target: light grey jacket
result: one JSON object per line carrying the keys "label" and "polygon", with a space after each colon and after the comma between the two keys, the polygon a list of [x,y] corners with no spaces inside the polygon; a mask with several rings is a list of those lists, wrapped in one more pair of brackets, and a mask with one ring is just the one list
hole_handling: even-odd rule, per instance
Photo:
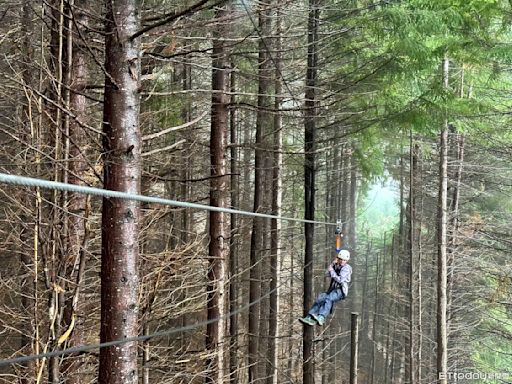
{"label": "light grey jacket", "polygon": [[348,285],[351,281],[352,268],[349,264],[345,264],[337,273],[334,269],[329,271],[329,268],[326,272],[326,275],[331,277],[335,282],[341,285],[343,293],[344,293],[345,297],[348,295],[348,290],[349,286]]}

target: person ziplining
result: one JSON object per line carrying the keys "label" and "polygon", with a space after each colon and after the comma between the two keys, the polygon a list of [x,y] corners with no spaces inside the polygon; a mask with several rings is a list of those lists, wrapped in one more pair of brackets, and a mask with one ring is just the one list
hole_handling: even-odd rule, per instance
{"label": "person ziplining", "polygon": [[327,317],[332,311],[334,303],[345,299],[348,294],[348,284],[351,280],[352,268],[348,263],[350,259],[350,252],[345,249],[341,249],[341,221],[338,221],[336,232],[336,257],[329,266],[325,274],[331,278],[329,287],[326,292],[321,293],[316,300],[306,316],[298,320],[307,325],[323,325]]}

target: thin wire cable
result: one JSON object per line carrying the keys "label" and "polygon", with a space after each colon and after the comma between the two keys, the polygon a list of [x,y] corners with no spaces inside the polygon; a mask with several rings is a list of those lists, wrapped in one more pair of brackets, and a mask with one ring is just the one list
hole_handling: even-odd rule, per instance
{"label": "thin wire cable", "polygon": [[226,319],[234,315],[244,312],[252,306],[258,303],[287,283],[285,280],[283,283],[259,298],[236,310],[216,318],[181,327],[155,332],[148,335],[142,335],[119,339],[106,342],[91,344],[87,344],[75,347],[43,353],[30,355],[7,359],[0,360],[0,367],[8,366],[16,364],[20,364],[40,359],[62,356],[77,353],[89,352],[93,350],[121,345],[126,343],[133,342],[144,341],[170,335],[181,332],[185,332],[217,322],[222,319]]}
{"label": "thin wire cable", "polygon": [[274,292],[278,290],[289,282],[285,280],[275,288],[271,290],[259,298],[233,311],[215,318],[186,326],[155,332],[148,335],[142,335],[119,339],[101,343],[89,344],[43,353],[30,355],[7,359],[0,359],[0,367],[8,366],[16,364],[20,364],[40,359],[62,356],[76,353],[80,354],[92,351],[98,349],[116,346],[131,342],[145,341],[152,339],[171,335],[176,333],[189,331],[201,327],[217,322],[222,319],[226,319],[241,313],[270,296]]}
{"label": "thin wire cable", "polygon": [[297,222],[301,223],[318,224],[331,226],[335,226],[338,224],[328,222],[300,219],[246,211],[227,208],[215,207],[209,205],[185,202],[157,197],[141,195],[92,187],[52,181],[36,178],[0,173],[0,183],[31,187],[37,187],[45,189],[58,190],[85,194],[110,198],[117,198],[164,205],[204,210],[249,216]]}

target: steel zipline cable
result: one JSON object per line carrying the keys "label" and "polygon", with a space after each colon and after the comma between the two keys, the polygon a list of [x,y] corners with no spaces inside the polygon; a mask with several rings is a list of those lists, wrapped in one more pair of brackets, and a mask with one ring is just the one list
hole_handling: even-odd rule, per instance
{"label": "steel zipline cable", "polygon": [[147,203],[151,203],[163,205],[204,210],[249,216],[297,222],[332,226],[336,226],[336,223],[300,219],[246,211],[228,208],[217,207],[208,205],[180,201],[151,196],[140,195],[117,191],[98,188],[52,181],[41,179],[9,174],[0,173],[0,183],[31,187],[79,193],[109,198],[115,198],[131,200]]}
{"label": "steel zipline cable", "polygon": [[[200,204],[184,202],[156,197],[133,194],[123,192],[90,187],[16,175],[0,173],[0,183],[14,185],[72,192],[110,198],[126,199],[149,203],[212,211],[223,212],[227,213],[305,223],[320,224],[336,227],[337,223],[324,222],[264,214]],[[219,317],[187,326],[157,332],[147,335],[143,335],[126,338],[100,343],[83,345],[65,349],[7,359],[0,360],[0,367],[24,363],[35,360],[74,354],[86,353],[97,349],[116,346],[131,342],[145,341],[151,339],[171,335],[180,332],[184,332],[208,325],[242,312],[261,301],[280,288],[280,285],[256,300],[234,311]]]}

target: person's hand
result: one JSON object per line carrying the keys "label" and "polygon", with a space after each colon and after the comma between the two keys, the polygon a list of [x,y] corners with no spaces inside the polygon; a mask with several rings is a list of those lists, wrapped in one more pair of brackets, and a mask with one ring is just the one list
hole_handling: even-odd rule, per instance
{"label": "person's hand", "polygon": [[328,268],[329,273],[330,272],[334,271],[333,264],[330,264]]}

